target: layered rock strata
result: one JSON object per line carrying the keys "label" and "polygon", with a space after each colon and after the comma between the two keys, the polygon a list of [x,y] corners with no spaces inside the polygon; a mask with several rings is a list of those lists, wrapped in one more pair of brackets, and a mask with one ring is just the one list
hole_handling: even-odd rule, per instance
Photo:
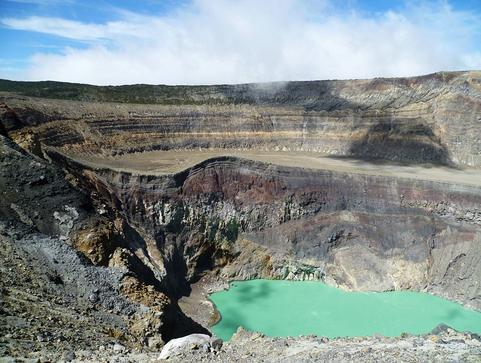
{"label": "layered rock strata", "polygon": [[[101,153],[114,154],[156,149],[232,148],[266,150],[309,151],[371,159],[385,159],[413,163],[432,163],[446,165],[481,166],[481,121],[481,74],[477,72],[452,72],[412,78],[339,81],[289,82],[284,83],[220,86],[152,88],[153,97],[138,97],[138,103],[152,101],[156,104],[123,104],[40,99],[3,92],[4,109],[2,119],[7,132],[33,130],[44,144],[62,148],[72,153]],[[113,90],[110,98],[98,96],[99,88],[84,98],[107,100],[116,98]],[[0,84],[0,90],[17,90],[7,84]],[[40,94],[49,94],[47,86]]]}
{"label": "layered rock strata", "polygon": [[[19,256],[47,278],[44,300],[48,294],[67,294],[66,304],[76,304],[84,315],[83,307],[98,309],[106,330],[102,342],[120,341],[127,346],[156,350],[168,339],[190,333],[206,333],[205,329],[184,315],[177,301],[191,292],[191,286],[206,274],[222,282],[234,279],[267,278],[323,281],[346,289],[379,291],[401,289],[428,291],[481,310],[481,181],[477,181],[481,164],[481,73],[457,71],[413,78],[348,81],[291,82],[277,84],[185,87],[150,86],[100,87],[54,83],[30,83],[0,82],[0,138],[2,150],[0,217],[1,257],[7,262]],[[203,159],[197,151],[214,148],[227,154]],[[331,156],[329,169],[320,162],[311,168],[308,160]],[[133,155],[142,162],[133,171],[125,160]],[[30,276],[17,290],[30,289]],[[280,151],[291,157],[280,162]],[[26,349],[11,345],[9,352]],[[248,157],[263,150],[263,157]]]}
{"label": "layered rock strata", "polygon": [[322,279],[345,288],[359,290],[426,289],[477,308],[481,306],[480,270],[481,204],[481,188],[474,186],[380,176],[362,175],[284,167],[228,157],[208,160],[181,173],[163,176],[148,176],[102,170],[89,170],[56,154],[59,162],[67,162],[67,168],[82,170],[81,178],[86,184],[85,188],[96,191],[102,198],[118,208],[132,225],[141,226],[151,241],[148,251],[155,251],[154,261],[165,276],[174,278],[170,285],[182,289],[182,278],[187,286],[206,270],[222,266],[222,273],[229,278],[250,278],[259,277],[301,279]]}

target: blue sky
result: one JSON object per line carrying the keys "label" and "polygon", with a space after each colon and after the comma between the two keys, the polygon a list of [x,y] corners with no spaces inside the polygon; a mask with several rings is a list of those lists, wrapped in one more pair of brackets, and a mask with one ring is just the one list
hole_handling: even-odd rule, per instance
{"label": "blue sky", "polygon": [[43,80],[48,79],[99,84],[150,83],[180,84],[227,83],[305,79],[362,78],[381,76],[407,76],[443,70],[481,69],[481,0],[422,1],[328,0],[194,0],[98,1],[58,0],[0,0],[0,37],[3,46],[0,55],[0,78],[24,80]]}

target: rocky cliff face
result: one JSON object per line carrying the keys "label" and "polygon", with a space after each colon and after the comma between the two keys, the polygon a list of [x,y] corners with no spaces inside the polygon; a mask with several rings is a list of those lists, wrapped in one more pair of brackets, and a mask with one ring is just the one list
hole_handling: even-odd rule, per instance
{"label": "rocky cliff face", "polygon": [[[93,190],[118,208],[132,225],[141,226],[152,242],[147,249],[164,275],[173,277],[170,286],[180,294],[185,293],[184,288],[197,279],[202,272],[218,267],[227,278],[255,278],[322,279],[346,288],[359,290],[426,289],[477,308],[481,306],[481,292],[478,280],[480,276],[481,190],[477,187],[434,182],[283,167],[232,158],[212,159],[176,175],[160,176],[147,176],[101,170],[82,170],[86,189]],[[81,166],[71,162],[68,167],[74,170]],[[252,254],[252,246],[259,246]]]}
{"label": "rocky cliff face", "polygon": [[8,132],[23,129],[35,130],[43,144],[62,147],[66,151],[76,153],[124,153],[154,149],[197,148],[243,148],[265,150],[313,151],[333,155],[341,155],[372,159],[384,159],[408,162],[423,162],[448,165],[481,166],[481,129],[479,116],[481,111],[481,74],[477,72],[440,73],[422,77],[399,79],[381,79],[354,81],[326,81],[196,87],[171,87],[155,100],[159,104],[120,104],[39,99],[4,94],[3,99],[7,106],[2,118]]}
{"label": "rocky cliff face", "polygon": [[4,136],[0,136],[0,267],[2,278],[0,282],[1,303],[0,314],[0,356],[21,356],[37,350],[49,352],[44,359],[55,360],[75,349],[96,349],[116,343],[125,346],[159,349],[165,340],[194,331],[201,332],[206,331],[182,313],[174,300],[155,288],[155,279],[149,276],[153,273],[129,251],[136,236],[135,231],[109,208],[103,207],[74,186],[75,182],[72,175],[67,175],[56,166],[26,152]]}
{"label": "rocky cliff face", "polygon": [[[105,301],[124,301],[116,314],[124,319],[120,327],[130,340],[156,349],[163,341],[187,332],[204,331],[182,313],[177,303],[205,273],[214,273],[221,281],[261,277],[300,280],[322,280],[346,289],[375,291],[399,289],[426,290],[481,310],[481,183],[472,180],[481,164],[481,72],[458,72],[412,78],[347,81],[292,82],[280,84],[188,87],[151,86],[152,96],[138,96],[138,104],[116,102],[121,89],[88,91],[87,85],[75,100],[47,98],[65,96],[60,83],[50,90],[20,84],[12,94],[11,83],[0,83],[2,106],[0,113],[4,167],[0,175],[0,215],[4,237],[28,247],[27,241],[48,237],[82,257],[77,261],[80,271],[118,271],[103,277],[116,293],[105,297]],[[151,150],[167,150],[195,154],[199,148],[221,148],[231,155],[207,159],[178,172],[122,169],[122,157]],[[246,159],[240,150],[321,154],[373,163],[369,172],[358,173],[354,162],[351,171],[312,169],[306,162],[296,167]],[[441,172],[455,169],[461,180],[401,176],[395,170],[408,164]],[[90,155],[99,160],[115,155],[120,166],[115,169],[85,161]],[[389,172],[375,173],[376,165],[390,164]],[[88,300],[90,288],[81,287],[77,295]],[[34,250],[21,247],[31,255]],[[469,183],[461,179],[470,175]]]}

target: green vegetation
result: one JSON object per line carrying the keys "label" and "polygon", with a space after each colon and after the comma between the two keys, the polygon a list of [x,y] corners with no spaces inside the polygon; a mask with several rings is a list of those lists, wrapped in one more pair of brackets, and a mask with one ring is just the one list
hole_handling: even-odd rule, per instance
{"label": "green vegetation", "polygon": [[26,96],[56,99],[75,100],[79,101],[100,102],[136,103],[145,104],[223,104],[235,102],[233,98],[226,95],[234,88],[242,92],[248,85],[232,86],[225,85],[213,86],[178,86],[156,85],[139,84],[133,85],[111,86],[97,86],[85,84],[71,83],[50,81],[30,82],[4,80],[0,80],[0,91],[9,92],[14,92]]}
{"label": "green vegetation", "polygon": [[227,239],[231,242],[235,242],[236,238],[237,239],[239,232],[239,225],[235,218],[233,219],[231,219],[226,225],[226,235]]}
{"label": "green vegetation", "polygon": [[0,91],[14,92],[22,95],[36,97],[84,101],[129,103],[158,104],[206,103],[205,98],[197,101],[192,98],[193,95],[206,96],[209,87],[203,86],[182,86],[148,85],[143,84],[120,86],[98,86],[83,84],[48,81],[36,82],[21,82],[5,80],[0,80]]}

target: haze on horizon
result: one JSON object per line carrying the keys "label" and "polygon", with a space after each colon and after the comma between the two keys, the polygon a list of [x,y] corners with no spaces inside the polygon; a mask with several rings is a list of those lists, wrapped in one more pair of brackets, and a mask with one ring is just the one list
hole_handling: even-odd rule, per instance
{"label": "haze on horizon", "polygon": [[107,85],[142,83],[159,84],[203,84],[238,83],[295,80],[366,78],[422,75],[438,71],[481,69],[481,2],[474,0],[377,2],[373,0],[351,0],[342,5],[333,0],[314,1],[310,0],[238,0],[148,1],[144,2],[103,0],[91,2],[48,0],[5,0],[0,3],[0,36],[4,44],[4,51],[0,55],[0,78],[19,80],[52,80]]}

